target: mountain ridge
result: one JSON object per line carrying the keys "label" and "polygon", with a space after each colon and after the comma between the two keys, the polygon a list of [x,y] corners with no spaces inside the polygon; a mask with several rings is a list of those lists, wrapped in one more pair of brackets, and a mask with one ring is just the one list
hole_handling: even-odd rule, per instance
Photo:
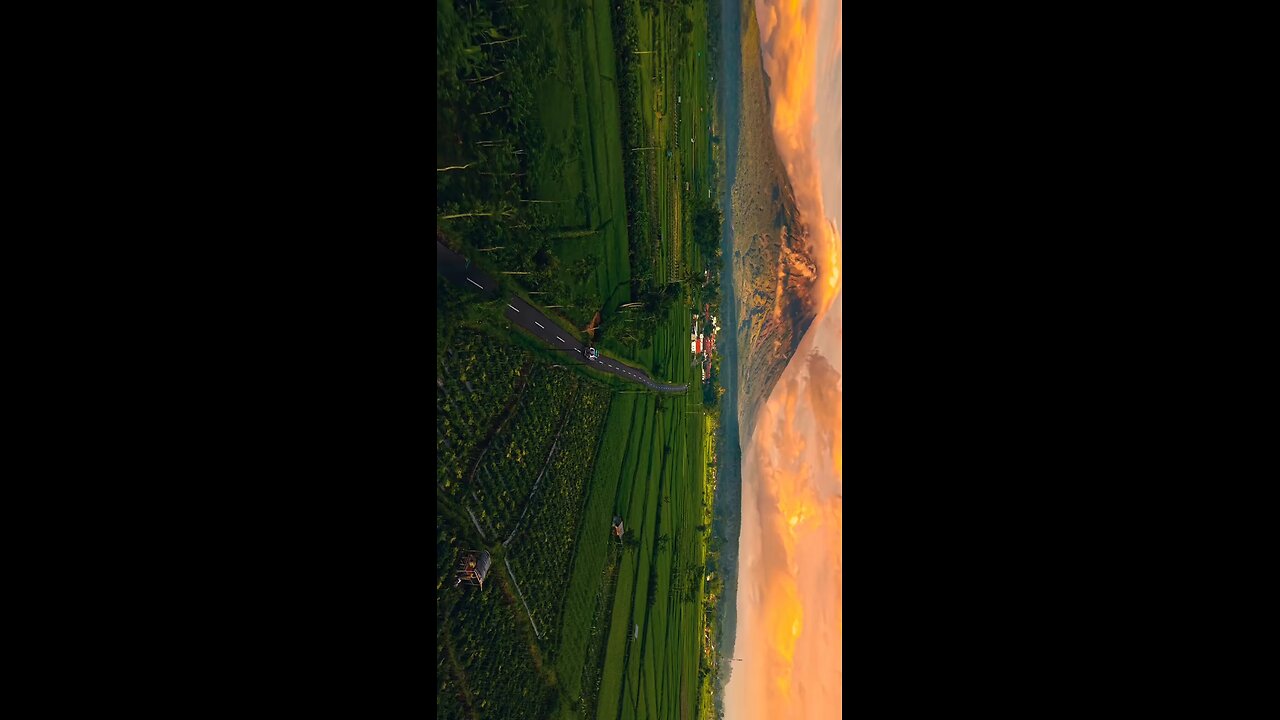
{"label": "mountain ridge", "polygon": [[732,189],[733,257],[733,281],[737,310],[739,422],[741,448],[746,448],[754,430],[755,418],[816,315],[815,286],[818,274],[809,232],[799,216],[791,181],[779,156],[773,134],[768,92],[770,81],[764,70],[758,23],[753,1],[743,2],[742,118],[736,180]]}

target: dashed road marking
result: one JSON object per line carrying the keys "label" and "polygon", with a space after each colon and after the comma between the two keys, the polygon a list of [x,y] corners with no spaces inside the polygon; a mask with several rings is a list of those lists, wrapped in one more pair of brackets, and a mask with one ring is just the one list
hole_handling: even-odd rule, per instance
{"label": "dashed road marking", "polygon": [[477,287],[483,290],[485,288],[479,284],[475,282],[475,281],[468,277],[467,280]]}
{"label": "dashed road marking", "polygon": [[518,312],[520,312],[521,311],[508,303],[508,307],[509,307],[515,311]]}
{"label": "dashed road marking", "polygon": [[540,328],[545,329],[545,325],[544,327],[540,322],[536,321],[534,321],[536,325]]}
{"label": "dashed road marking", "polygon": [[556,336],[558,341],[563,342],[564,342],[563,338]]}

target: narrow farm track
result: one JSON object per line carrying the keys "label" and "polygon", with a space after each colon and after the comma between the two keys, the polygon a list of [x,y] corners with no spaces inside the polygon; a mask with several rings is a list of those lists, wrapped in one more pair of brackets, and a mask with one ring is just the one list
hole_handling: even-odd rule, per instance
{"label": "narrow farm track", "polygon": [[510,419],[514,416],[519,408],[525,392],[532,378],[530,370],[532,363],[527,361],[521,371],[522,380],[515,395],[499,414],[500,419],[492,429],[487,432],[484,438],[477,446],[480,450],[474,463],[468,475],[468,482],[473,483],[477,472],[494,438],[496,438]]}
{"label": "narrow farm track", "polygon": [[[506,566],[508,575],[516,589],[521,604],[524,608],[533,633],[536,638],[540,639],[540,635],[527,603],[515,577],[514,573],[511,569],[508,560],[504,558],[504,565]],[[504,593],[510,602],[514,605],[516,598],[504,584]],[[537,662],[538,670],[542,670],[540,655],[535,658]]]}
{"label": "narrow farm track", "polygon": [[463,704],[474,720],[481,720],[476,710],[474,699],[468,684],[465,672],[463,672],[456,658],[456,653],[451,640],[446,639],[446,649],[448,656],[448,662],[459,684],[463,698]]}
{"label": "narrow farm track", "polygon": [[567,406],[557,434],[545,459],[538,477],[525,501],[522,513],[512,532],[503,545],[507,547],[518,532],[531,505],[539,485],[544,477],[553,457],[560,438],[572,415],[572,407]]}
{"label": "narrow farm track", "polygon": [[[672,201],[673,209],[673,222],[670,230],[672,238],[672,245],[674,249],[671,254],[671,265],[670,274],[667,279],[670,282],[680,277],[680,267],[682,259],[681,208],[680,198],[678,194]],[[679,165],[676,166],[675,187],[679,187],[680,181]]]}
{"label": "narrow farm track", "polygon": [[619,563],[620,548],[611,543],[605,559],[605,564],[591,617],[591,634],[588,641],[588,653],[583,664],[582,671],[580,707],[583,717],[595,717],[602,676],[603,661],[608,643],[608,635],[607,630],[610,624]]}
{"label": "narrow farm track", "polygon": [[690,720],[690,705],[688,684],[684,673],[680,673],[680,688],[679,692],[680,702],[680,714],[681,720]]}

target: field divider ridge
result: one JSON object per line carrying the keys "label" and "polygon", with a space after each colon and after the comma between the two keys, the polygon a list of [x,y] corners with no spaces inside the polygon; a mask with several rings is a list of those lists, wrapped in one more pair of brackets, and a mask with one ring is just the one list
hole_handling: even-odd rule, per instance
{"label": "field divider ridge", "polygon": [[533,628],[535,635],[539,640],[543,639],[537,628],[536,623],[533,618],[517,579],[509,564],[508,560],[505,556],[503,560],[514,585],[526,610],[527,615]]}

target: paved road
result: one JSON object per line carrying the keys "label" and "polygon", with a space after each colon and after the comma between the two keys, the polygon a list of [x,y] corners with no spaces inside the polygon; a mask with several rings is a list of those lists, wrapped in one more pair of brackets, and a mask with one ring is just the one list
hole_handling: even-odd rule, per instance
{"label": "paved road", "polygon": [[[518,297],[511,296],[506,300],[507,308],[503,313],[507,318],[548,344],[552,349],[563,353],[569,360],[589,365],[600,371],[608,372],[630,381],[639,383],[656,391],[678,393],[687,391],[687,385],[675,385],[656,382],[644,371],[604,356],[595,361],[590,360],[586,354],[589,348],[577,340],[572,332],[566,331],[536,308]],[[437,262],[438,272],[449,280],[490,297],[496,297],[497,283],[490,277],[472,267],[468,267],[465,259],[447,248],[437,240]]]}
{"label": "paved road", "polygon": [[438,272],[447,279],[462,286],[475,290],[479,290],[490,297],[494,296],[498,288],[497,282],[474,267],[468,267],[469,263],[460,255],[452,251],[437,240],[437,264]]}

